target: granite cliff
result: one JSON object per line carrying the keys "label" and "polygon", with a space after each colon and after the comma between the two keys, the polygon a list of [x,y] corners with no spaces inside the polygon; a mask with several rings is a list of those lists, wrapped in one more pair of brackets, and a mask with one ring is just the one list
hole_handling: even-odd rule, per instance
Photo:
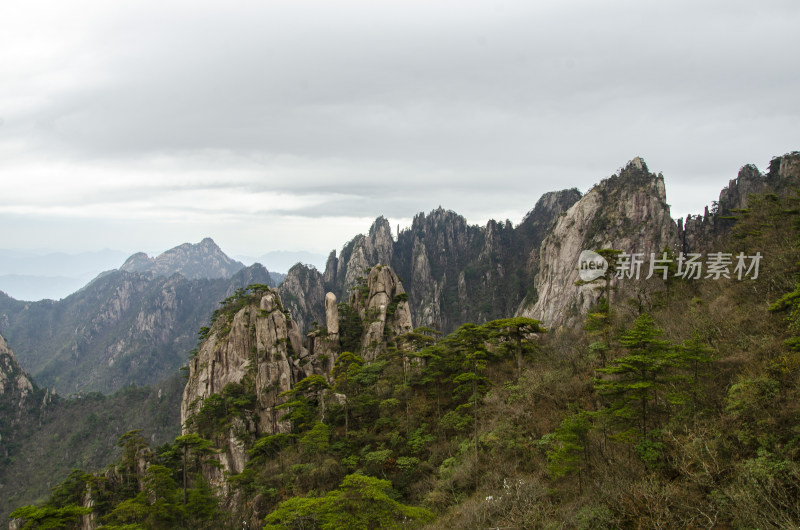
{"label": "granite cliff", "polygon": [[517,315],[541,320],[547,326],[574,324],[582,319],[586,309],[600,297],[596,283],[579,285],[578,258],[583,250],[611,248],[632,254],[637,253],[659,253],[665,248],[675,249],[678,241],[678,228],[670,216],[663,176],[650,173],[644,161],[637,157],[627,164],[618,174],[604,180],[594,187],[564,213],[542,242],[539,253],[539,269],[534,282],[534,291],[521,303]]}
{"label": "granite cliff", "polygon": [[324,309],[325,286],[322,275],[313,267],[298,263],[290,269],[280,285],[278,291],[287,310],[289,310],[292,318],[302,331],[311,331],[315,322],[320,326],[325,322]]}
{"label": "granite cliff", "polygon": [[[226,476],[243,472],[250,455],[253,441],[262,436],[289,432],[291,425],[280,408],[289,399],[285,394],[303,381],[332,381],[332,370],[341,351],[339,307],[334,293],[327,293],[320,302],[321,320],[326,324],[303,337],[299,326],[291,317],[279,292],[264,285],[253,285],[228,298],[217,312],[196,354],[189,362],[189,374],[181,406],[181,422],[185,433],[197,433],[212,440],[218,449],[221,467],[208,466],[203,470],[210,482],[229,492]],[[411,330],[411,315],[403,287],[395,273],[388,266],[378,265],[357,283],[349,305],[362,322],[359,352],[366,361],[373,360],[386,349],[387,342]],[[230,405],[235,397],[240,405],[238,410],[221,420],[209,421],[221,403],[229,403],[229,410],[237,408]],[[337,395],[321,390],[320,399],[337,400]],[[305,379],[318,375],[322,380]]]}
{"label": "granite cliff", "polygon": [[508,221],[502,222],[490,221],[483,227],[469,225],[465,218],[451,211],[440,208],[427,214],[421,213],[414,217],[411,227],[402,231],[393,239],[388,221],[382,217],[377,218],[366,236],[359,235],[345,245],[338,256],[335,251],[330,254],[323,277],[327,289],[346,299],[366,269],[381,263],[388,264],[406,284],[414,326],[430,326],[447,333],[466,321],[483,322],[512,314],[525,296],[537,269],[537,254],[541,241],[562,213],[581,197],[577,189],[570,189],[544,195],[516,228]]}
{"label": "granite cliff", "polygon": [[721,190],[718,201],[715,201],[711,208],[706,207],[703,215],[689,215],[685,219],[678,219],[679,242],[681,251],[692,252],[705,248],[711,248],[733,225],[732,215],[738,210],[746,207],[749,195],[770,192],[784,193],[793,184],[800,180],[800,152],[793,152],[772,159],[766,175],[762,174],[754,164],[747,164],[740,169],[736,178],[729,181],[728,185]]}

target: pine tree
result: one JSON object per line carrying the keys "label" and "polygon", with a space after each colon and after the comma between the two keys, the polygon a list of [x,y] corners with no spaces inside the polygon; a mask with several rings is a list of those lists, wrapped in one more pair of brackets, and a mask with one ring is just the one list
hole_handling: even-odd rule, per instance
{"label": "pine tree", "polygon": [[455,410],[471,409],[473,417],[473,430],[474,456],[476,464],[478,463],[478,404],[480,394],[486,390],[488,383],[485,371],[490,354],[486,347],[486,342],[489,333],[487,328],[470,323],[462,325],[458,330],[444,340],[445,344],[458,353],[462,371],[451,380],[456,386],[453,393],[457,395],[471,394],[471,402],[464,403]]}
{"label": "pine tree", "polygon": [[175,439],[175,446],[182,456],[182,472],[183,504],[187,505],[187,470],[189,455],[192,452],[196,458],[216,453],[216,450],[211,441],[203,438],[199,435],[195,433],[190,433],[185,435],[179,436]]}
{"label": "pine tree", "polygon": [[540,321],[523,317],[510,318],[495,320],[487,323],[483,326],[489,331],[489,338],[499,343],[503,346],[509,346],[509,349],[516,359],[517,380],[521,379],[522,369],[523,355],[531,352],[536,349],[536,345],[529,340],[530,335],[538,333],[546,332]]}
{"label": "pine tree", "polygon": [[610,361],[610,366],[596,370],[613,377],[595,379],[595,389],[601,394],[610,398],[609,408],[615,417],[639,432],[640,436],[647,438],[655,411],[659,394],[667,380],[668,370],[675,364],[672,344],[658,338],[662,333],[650,315],[645,313],[638,317],[631,328],[622,335],[619,342],[628,351],[627,355]]}
{"label": "pine tree", "polygon": [[583,476],[582,476],[586,460],[586,438],[592,426],[590,421],[591,413],[582,410],[565,417],[554,432],[546,435],[540,440],[539,445],[546,447],[546,454],[548,461],[548,470],[553,478],[559,478],[574,473],[578,473],[579,487],[582,491]]}

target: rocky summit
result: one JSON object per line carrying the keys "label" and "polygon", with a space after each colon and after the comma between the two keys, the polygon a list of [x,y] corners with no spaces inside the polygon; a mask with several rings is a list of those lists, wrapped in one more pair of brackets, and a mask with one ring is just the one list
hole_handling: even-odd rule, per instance
{"label": "rocky summit", "polygon": [[211,238],[206,238],[196,244],[185,243],[164,252],[156,257],[152,258],[141,252],[135,254],[127,259],[120,269],[127,272],[150,273],[156,276],[170,276],[174,274],[180,274],[188,280],[201,279],[229,278],[246,266],[241,263],[230,258],[223,252]]}

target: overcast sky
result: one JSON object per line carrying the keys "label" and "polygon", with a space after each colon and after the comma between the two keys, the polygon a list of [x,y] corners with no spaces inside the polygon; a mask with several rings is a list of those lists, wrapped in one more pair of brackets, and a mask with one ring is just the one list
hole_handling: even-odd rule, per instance
{"label": "overcast sky", "polygon": [[586,190],[639,154],[653,172],[663,172],[674,217],[701,212],[746,162],[765,170],[771,157],[800,148],[800,1],[780,1],[445,1],[435,0],[303,1],[47,1],[1,2],[0,8],[0,248],[71,250],[113,249],[157,253],[183,242],[213,237],[228,254],[259,255],[272,250],[330,251],[366,229],[378,214],[406,227],[415,213],[442,206],[465,215],[473,225],[495,217],[518,223],[543,192],[571,187]]}

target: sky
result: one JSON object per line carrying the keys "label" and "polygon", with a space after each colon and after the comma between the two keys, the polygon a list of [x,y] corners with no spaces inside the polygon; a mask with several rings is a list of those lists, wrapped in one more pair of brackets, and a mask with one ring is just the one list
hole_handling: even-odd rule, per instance
{"label": "sky", "polygon": [[155,254],[179,244],[211,237],[230,255],[257,256],[277,249],[327,254],[367,228],[379,214],[404,228],[415,215],[441,206],[464,215],[474,225],[492,218],[519,223],[544,192],[573,187],[584,191],[640,155],[653,172],[663,172],[673,217],[701,213],[744,163],[755,163],[763,172],[771,158],[800,148],[800,31],[800,1],[653,1],[297,0],[167,1],[30,1],[0,3],[0,248],[77,252],[107,249]]}

